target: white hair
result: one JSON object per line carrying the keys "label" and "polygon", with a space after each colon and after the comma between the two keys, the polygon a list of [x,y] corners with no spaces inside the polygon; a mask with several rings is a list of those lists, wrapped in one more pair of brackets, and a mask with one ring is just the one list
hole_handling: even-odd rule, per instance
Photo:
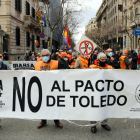
{"label": "white hair", "polygon": [[97,50],[94,52],[97,53],[99,51]]}
{"label": "white hair", "polygon": [[76,52],[72,52],[72,57],[73,55],[77,56],[77,53]]}
{"label": "white hair", "polygon": [[51,55],[51,52],[47,49],[43,49],[41,52],[41,56],[43,52],[48,52],[49,55]]}
{"label": "white hair", "polygon": [[105,54],[101,52],[101,54],[100,52],[97,57],[98,61],[101,57],[106,57],[106,54]]}

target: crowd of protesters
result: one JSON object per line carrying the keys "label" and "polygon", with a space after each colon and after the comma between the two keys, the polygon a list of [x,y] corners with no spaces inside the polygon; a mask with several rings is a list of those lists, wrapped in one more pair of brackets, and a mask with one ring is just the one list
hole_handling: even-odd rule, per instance
{"label": "crowd of protesters", "polygon": [[[61,69],[123,69],[130,70],[128,69],[135,70],[140,69],[140,51],[138,55],[133,49],[131,52],[130,52],[126,50],[119,52],[120,51],[113,52],[111,48],[110,48],[105,51],[98,53],[98,50],[94,50],[94,52],[89,56],[83,55],[85,54],[80,54],[77,52],[72,52],[72,50],[69,50],[68,52],[61,50],[60,50],[55,53],[51,54],[51,52],[47,49],[42,50],[41,55],[40,53],[36,54],[35,53],[30,51],[30,52],[27,51],[24,57],[25,61],[37,61],[37,63],[35,65],[35,70],[38,71],[47,71]],[[7,67],[3,62],[3,58],[4,56],[0,54],[0,70],[5,70],[8,68]],[[110,131],[110,128],[107,124],[107,119],[100,124],[106,130]],[[40,124],[37,127],[38,129],[43,127],[47,124],[47,120],[41,120]],[[59,120],[54,120],[55,125],[60,128],[64,127],[63,126],[60,122]],[[91,130],[94,134],[97,131],[96,126],[91,127]],[[90,123],[94,124],[97,122],[93,121]],[[18,57],[18,62],[20,59],[20,57]]]}

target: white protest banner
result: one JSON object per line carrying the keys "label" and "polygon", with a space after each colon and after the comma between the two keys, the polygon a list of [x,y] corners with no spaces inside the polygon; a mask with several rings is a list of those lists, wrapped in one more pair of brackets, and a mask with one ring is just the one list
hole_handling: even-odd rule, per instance
{"label": "white protest banner", "polygon": [[33,119],[55,119],[78,120],[100,121],[109,118],[140,118],[140,77],[140,71],[114,70],[109,70],[87,69],[85,70],[68,70],[44,71],[40,72],[36,71],[1,71],[0,74],[0,118],[10,118]]}
{"label": "white protest banner", "polygon": [[84,35],[83,34],[80,40],[77,44],[75,48],[74,49],[80,53],[84,55],[90,56],[94,50],[98,45],[96,44],[90,39],[88,37]]}
{"label": "white protest banner", "polygon": [[34,70],[34,66],[36,63],[36,61],[11,61],[11,70]]}

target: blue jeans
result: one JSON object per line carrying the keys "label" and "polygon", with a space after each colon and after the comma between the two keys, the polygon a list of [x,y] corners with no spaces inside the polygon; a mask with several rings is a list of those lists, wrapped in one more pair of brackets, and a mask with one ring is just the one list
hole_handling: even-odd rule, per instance
{"label": "blue jeans", "polygon": [[[59,120],[54,120],[54,122],[55,124],[59,122]],[[47,120],[41,120],[42,122],[47,123]]]}

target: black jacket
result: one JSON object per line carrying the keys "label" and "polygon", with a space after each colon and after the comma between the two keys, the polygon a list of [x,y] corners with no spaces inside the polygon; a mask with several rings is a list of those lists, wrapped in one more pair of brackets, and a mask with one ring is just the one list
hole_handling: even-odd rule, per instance
{"label": "black jacket", "polygon": [[120,57],[119,54],[114,54],[114,56],[117,60],[118,62]]}
{"label": "black jacket", "polygon": [[58,60],[59,62],[59,66],[60,64],[61,69],[69,69],[69,66],[68,61],[63,60],[60,56]]}
{"label": "black jacket", "polygon": [[137,69],[137,64],[138,58],[137,53],[132,53],[131,56],[132,59],[131,64],[131,69]]}
{"label": "black jacket", "polygon": [[118,60],[113,56],[114,60],[112,63],[110,60],[111,59],[108,55],[107,57],[107,64],[113,67],[115,68],[113,69],[120,69],[120,64]]}
{"label": "black jacket", "polygon": [[0,70],[7,70],[7,65],[5,65],[2,61],[1,67],[0,65]]}

